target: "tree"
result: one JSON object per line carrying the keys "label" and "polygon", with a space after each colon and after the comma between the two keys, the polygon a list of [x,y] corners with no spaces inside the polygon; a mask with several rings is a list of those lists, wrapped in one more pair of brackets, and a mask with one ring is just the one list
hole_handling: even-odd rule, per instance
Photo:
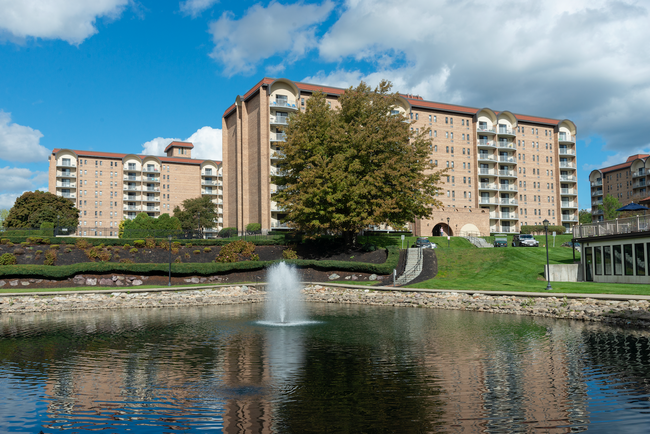
{"label": "tree", "polygon": [[62,227],[77,227],[79,210],[75,207],[74,203],[68,199],[58,196],[48,192],[36,191],[34,192],[26,192],[17,199],[4,222],[5,228],[40,228],[42,223],[53,223],[57,226]]}
{"label": "tree", "polygon": [[592,216],[591,212],[585,209],[581,209],[583,210],[579,210],[579,223],[582,224],[590,224],[592,221]]}
{"label": "tree", "polygon": [[143,212],[138,214],[135,219],[131,220],[126,219],[120,222],[118,234],[118,238],[134,238],[157,237],[166,237],[171,234],[178,235],[181,230],[181,225],[179,220],[175,217],[171,217],[166,212],[157,218],[150,217],[147,213]]}
{"label": "tree", "polygon": [[287,130],[286,142],[278,144],[285,156],[281,163],[282,176],[273,176],[271,181],[280,186],[273,198],[286,212],[285,219],[298,229],[310,233],[335,232],[343,235],[348,246],[354,244],[355,234],[368,226],[386,223],[394,227],[400,227],[413,220],[430,216],[433,208],[443,206],[436,198],[442,171],[435,172],[429,159],[430,143],[426,138],[427,130],[415,135],[405,116],[394,112],[398,102],[398,94],[390,93],[391,83],[383,81],[373,90],[363,82],[356,88],[350,88],[338,99],[342,107],[338,110],[330,109],[323,93],[315,93],[307,102],[306,110],[293,115]]}
{"label": "tree", "polygon": [[217,218],[216,207],[209,196],[205,196],[196,198],[183,200],[182,209],[177,206],[174,209],[174,217],[178,218],[183,230],[197,230],[201,228],[211,228],[215,226],[215,222]]}
{"label": "tree", "polygon": [[621,212],[615,211],[623,206],[618,199],[610,194],[607,194],[603,200],[603,204],[598,206],[599,210],[603,211],[605,220],[612,220],[619,217],[620,213]]}
{"label": "tree", "polygon": [[0,209],[0,227],[2,227],[4,226],[4,222],[8,216],[9,212],[9,210],[5,209]]}

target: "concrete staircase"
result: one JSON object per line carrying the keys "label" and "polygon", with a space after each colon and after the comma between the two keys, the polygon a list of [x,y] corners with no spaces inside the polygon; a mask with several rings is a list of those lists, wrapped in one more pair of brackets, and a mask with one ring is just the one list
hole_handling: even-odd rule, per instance
{"label": "concrete staircase", "polygon": [[465,238],[471,243],[475,246],[479,248],[491,248],[495,247],[493,245],[482,238],[473,237],[469,236],[471,237],[463,237]]}
{"label": "concrete staircase", "polygon": [[423,253],[421,248],[407,248],[407,257],[406,261],[405,272],[396,279],[395,284],[399,286],[404,285],[413,280],[421,274],[423,263]]}

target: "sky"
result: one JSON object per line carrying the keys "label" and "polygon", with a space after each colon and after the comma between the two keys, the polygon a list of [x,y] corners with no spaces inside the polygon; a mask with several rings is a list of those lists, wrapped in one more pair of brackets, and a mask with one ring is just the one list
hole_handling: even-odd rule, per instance
{"label": "sky", "polygon": [[0,0],[0,208],[10,208],[23,191],[47,188],[47,159],[53,148],[162,155],[164,147],[174,139],[194,142],[193,157],[221,159],[221,116],[227,107],[265,76],[347,88],[363,81],[374,86],[382,79],[389,79],[397,92],[417,94],[428,100],[574,121],[578,128],[579,208],[590,209],[588,175],[593,169],[623,162],[630,154],[650,152],[650,136],[647,132],[650,111],[650,0],[573,0],[569,1],[467,0],[411,0],[399,3],[393,0],[250,1],[199,0]]}

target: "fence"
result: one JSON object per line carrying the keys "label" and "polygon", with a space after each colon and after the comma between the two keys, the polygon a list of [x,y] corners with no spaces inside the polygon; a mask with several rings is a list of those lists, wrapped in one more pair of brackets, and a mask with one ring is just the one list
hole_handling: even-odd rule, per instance
{"label": "fence", "polygon": [[650,216],[644,216],[646,215],[599,222],[590,224],[578,225],[574,227],[574,232],[575,238],[584,238],[611,235],[625,234],[650,231]]}

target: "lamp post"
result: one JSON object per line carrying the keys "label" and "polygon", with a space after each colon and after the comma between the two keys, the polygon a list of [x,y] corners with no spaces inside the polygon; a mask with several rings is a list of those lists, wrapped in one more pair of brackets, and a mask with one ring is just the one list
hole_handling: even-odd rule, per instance
{"label": "lamp post", "polygon": [[552,290],[551,284],[550,281],[550,267],[549,263],[548,242],[548,228],[549,222],[546,218],[543,222],[543,224],[545,229],[546,249],[546,259],[547,259],[546,263],[546,267],[547,285],[546,290]]}
{"label": "lamp post", "polygon": [[171,245],[172,239],[172,235],[170,234],[169,233],[168,238],[169,246],[168,244],[169,252],[169,273],[168,286],[171,286],[171,272],[172,256]]}
{"label": "lamp post", "polygon": [[450,229],[449,222],[450,224],[450,219],[451,218],[447,217],[447,230],[448,246],[449,249],[450,245]]}

